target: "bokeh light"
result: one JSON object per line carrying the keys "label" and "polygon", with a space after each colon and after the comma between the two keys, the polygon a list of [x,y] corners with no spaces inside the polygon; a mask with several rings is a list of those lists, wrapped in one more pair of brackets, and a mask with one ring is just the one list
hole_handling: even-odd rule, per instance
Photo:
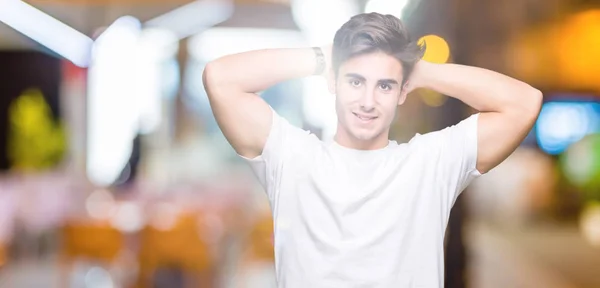
{"label": "bokeh light", "polygon": [[409,2],[409,0],[369,0],[365,6],[365,12],[368,13],[375,12],[383,14],[390,14],[402,19],[402,15],[404,10]]}
{"label": "bokeh light", "polygon": [[580,218],[580,227],[582,235],[586,241],[590,244],[595,247],[600,247],[600,202],[592,202],[585,206]]}
{"label": "bokeh light", "polygon": [[443,105],[446,101],[447,100],[447,96],[441,94],[433,90],[425,89],[420,89],[418,92],[421,97],[421,100],[427,105],[431,107],[439,107]]}
{"label": "bokeh light", "polygon": [[543,105],[535,128],[539,145],[542,150],[549,154],[556,155],[562,152],[572,144],[578,141],[588,134],[598,132],[600,121],[600,104],[587,102],[550,102]]}
{"label": "bokeh light", "polygon": [[[594,191],[599,191],[600,187],[600,134],[593,134],[586,137],[570,146],[561,158],[561,165],[567,179],[573,184],[582,189],[587,190],[587,193],[593,193],[600,194]],[[600,197],[600,195],[588,195],[592,198]]]}
{"label": "bokeh light", "polygon": [[424,42],[426,45],[426,50],[423,59],[429,62],[436,63],[445,63],[449,61],[450,55],[450,48],[447,42],[442,37],[435,35],[426,35],[419,39],[418,43],[422,45]]}

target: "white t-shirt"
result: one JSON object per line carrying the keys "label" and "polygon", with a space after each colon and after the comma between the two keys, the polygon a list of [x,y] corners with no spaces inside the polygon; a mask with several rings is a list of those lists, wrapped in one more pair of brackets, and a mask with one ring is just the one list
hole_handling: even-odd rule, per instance
{"label": "white t-shirt", "polygon": [[443,241],[450,211],[458,195],[475,178],[481,175],[476,169],[477,147],[477,113],[454,126],[438,131],[422,135],[418,134],[407,143],[399,144],[391,140],[386,148],[366,151],[346,148],[333,141],[324,143],[314,135],[292,125],[273,111],[272,127],[262,155],[252,159],[246,158],[266,192],[270,202],[274,219],[276,275],[278,286],[287,288],[374,287],[443,287],[444,264]]}

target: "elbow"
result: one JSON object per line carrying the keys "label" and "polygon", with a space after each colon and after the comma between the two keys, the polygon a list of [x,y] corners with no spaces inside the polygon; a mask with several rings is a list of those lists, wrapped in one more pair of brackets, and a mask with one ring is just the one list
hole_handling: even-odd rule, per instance
{"label": "elbow", "polygon": [[511,103],[512,104],[507,104],[505,112],[513,116],[510,116],[516,121],[520,122],[527,123],[527,125],[533,125],[537,119],[540,113],[543,102],[543,95],[541,91],[530,86],[526,88],[519,91],[513,91],[514,95],[518,95],[518,97],[513,97]]}
{"label": "elbow", "polygon": [[534,88],[530,88],[530,90],[527,94],[527,106],[526,108],[529,114],[536,120],[539,115],[543,102],[543,93],[539,90]]}
{"label": "elbow", "polygon": [[514,95],[518,95],[517,97],[513,97],[510,106],[511,108],[506,110],[512,112],[511,114],[523,120],[527,120],[528,121],[537,119],[542,107],[543,99],[543,95],[541,91],[533,87],[527,85],[527,87],[523,87],[518,91],[513,91]]}
{"label": "elbow", "polygon": [[209,62],[205,67],[202,74],[202,82],[204,87],[207,92],[213,88],[218,85],[219,81],[218,79],[219,79],[218,65],[217,63],[213,61],[214,62]]}

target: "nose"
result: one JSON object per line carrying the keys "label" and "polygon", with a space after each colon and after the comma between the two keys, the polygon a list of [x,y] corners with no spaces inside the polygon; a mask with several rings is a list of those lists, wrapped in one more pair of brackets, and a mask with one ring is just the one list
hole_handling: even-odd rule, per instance
{"label": "nose", "polygon": [[362,111],[368,112],[374,109],[375,102],[374,98],[374,94],[373,91],[367,90],[363,95],[360,100],[360,107]]}

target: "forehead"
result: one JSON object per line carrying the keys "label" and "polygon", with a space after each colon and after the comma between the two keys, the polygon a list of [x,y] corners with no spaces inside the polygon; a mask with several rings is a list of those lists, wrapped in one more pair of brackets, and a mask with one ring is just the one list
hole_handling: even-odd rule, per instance
{"label": "forehead", "polygon": [[338,74],[342,76],[349,73],[358,74],[364,76],[367,80],[390,79],[395,79],[402,83],[403,71],[400,61],[393,57],[381,52],[377,52],[373,53],[356,56],[347,60],[340,66]]}

